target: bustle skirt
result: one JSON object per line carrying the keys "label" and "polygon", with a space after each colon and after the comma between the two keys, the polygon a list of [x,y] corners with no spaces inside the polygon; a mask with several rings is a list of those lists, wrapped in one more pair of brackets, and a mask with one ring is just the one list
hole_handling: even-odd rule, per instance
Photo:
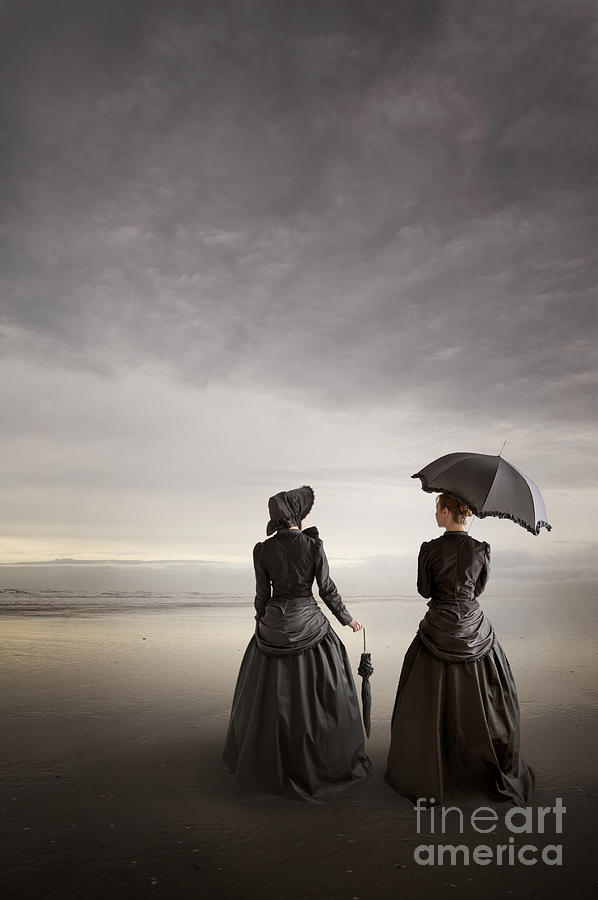
{"label": "bustle skirt", "polygon": [[365,752],[359,704],[345,647],[327,621],[322,635],[316,643],[301,651],[282,654],[264,652],[258,645],[259,637],[253,636],[244,654],[237,680],[223,758],[228,768],[235,776],[235,786],[242,791],[284,795],[305,800],[319,800],[365,780],[371,773],[371,764]]}
{"label": "bustle skirt", "polygon": [[525,805],[533,791],[535,776],[520,752],[520,719],[516,685],[504,650],[494,635],[490,647],[481,657],[469,661],[447,662],[430,652],[418,632],[405,655],[393,711],[386,780],[397,792],[414,801],[423,798],[436,803],[448,800],[487,799]]}

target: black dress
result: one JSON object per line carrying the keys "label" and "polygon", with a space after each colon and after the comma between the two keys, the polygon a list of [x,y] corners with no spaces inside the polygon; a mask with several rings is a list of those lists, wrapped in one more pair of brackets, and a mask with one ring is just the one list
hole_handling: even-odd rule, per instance
{"label": "black dress", "polygon": [[385,780],[398,792],[414,801],[420,798],[436,801],[485,798],[525,805],[533,790],[535,776],[520,753],[519,708],[515,682],[506,656],[477,600],[484,589],[489,575],[490,547],[464,533],[447,531],[441,538],[422,544],[418,562],[418,591],[424,598],[430,598],[429,608],[405,656],[392,716],[392,734]]}
{"label": "black dress", "polygon": [[312,580],[317,579],[320,596],[343,626],[352,619],[329,576],[326,554],[315,528],[303,530],[282,529],[264,543],[258,543],[253,551],[256,577],[256,629],[242,660],[235,691],[223,758],[238,788],[253,792],[283,794],[309,800],[318,799],[365,780],[371,772],[371,764],[365,752],[359,705],[345,648],[312,595]]}

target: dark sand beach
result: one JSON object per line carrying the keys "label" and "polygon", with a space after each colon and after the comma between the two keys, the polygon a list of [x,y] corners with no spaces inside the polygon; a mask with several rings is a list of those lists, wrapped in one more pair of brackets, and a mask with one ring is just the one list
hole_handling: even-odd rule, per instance
{"label": "dark sand beach", "polygon": [[[562,833],[555,833],[556,816],[547,814],[545,833],[515,834],[515,846],[536,845],[536,864],[475,864],[417,865],[413,852],[420,844],[463,844],[471,853],[477,845],[508,844],[504,805],[495,805],[500,821],[493,834],[476,834],[465,814],[463,832],[454,824],[431,832],[429,813],[423,816],[419,835],[412,803],[394,794],[383,782],[391,710],[402,658],[425,607],[421,600],[346,599],[351,612],[365,622],[374,665],[372,737],[367,746],[376,772],[369,783],[328,804],[306,804],[279,798],[237,798],[231,776],[222,768],[221,755],[238,664],[253,627],[252,604],[198,597],[30,595],[2,595],[2,741],[0,771],[2,792],[2,897],[204,897],[215,893],[224,898],[327,898],[345,900],[410,897],[594,897],[598,886],[594,847],[598,834],[598,786],[595,772],[597,671],[594,604],[590,601],[572,616],[557,603],[537,599],[492,597],[484,604],[510,660],[520,694],[523,748],[538,777],[533,806],[553,807],[559,796],[565,808]],[[362,638],[338,627],[356,670]],[[540,853],[547,844],[562,845],[562,866],[544,864]]]}

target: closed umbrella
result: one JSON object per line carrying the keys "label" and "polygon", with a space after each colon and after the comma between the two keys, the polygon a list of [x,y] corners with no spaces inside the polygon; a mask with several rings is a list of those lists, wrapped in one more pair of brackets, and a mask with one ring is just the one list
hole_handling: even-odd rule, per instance
{"label": "closed umbrella", "polygon": [[457,452],[445,455],[433,461],[411,477],[421,479],[422,489],[427,492],[443,492],[451,495],[468,506],[478,518],[490,516],[510,519],[537,536],[541,527],[552,530],[547,520],[545,504],[539,489],[531,478],[499,455],[490,455],[475,453]]}
{"label": "closed umbrella", "polygon": [[358,673],[362,678],[361,694],[362,700],[362,712],[364,725],[367,737],[370,738],[371,722],[371,689],[369,679],[374,672],[374,668],[371,663],[371,653],[366,652],[366,636],[364,627],[363,631],[364,643],[364,651],[361,655],[358,669]]}

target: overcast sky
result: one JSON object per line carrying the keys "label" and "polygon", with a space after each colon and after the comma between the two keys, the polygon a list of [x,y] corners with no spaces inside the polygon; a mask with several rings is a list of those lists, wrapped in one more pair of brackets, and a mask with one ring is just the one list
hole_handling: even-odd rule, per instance
{"label": "overcast sky", "polygon": [[[80,560],[186,560],[175,586],[231,591],[251,581],[251,548],[264,535],[268,495],[308,482],[317,493],[313,516],[347,592],[409,590],[420,540],[436,536],[432,501],[408,476],[435,457],[454,450],[499,452],[531,475],[543,491],[554,530],[534,538],[510,522],[476,522],[472,534],[492,540],[497,577],[518,578],[524,568],[535,584],[568,574],[588,585],[595,578],[597,474],[596,249],[598,209],[597,16],[595,3],[557,0],[494,2],[246,0],[204,2],[23,1],[3,4],[0,63],[3,143],[0,368],[2,437],[0,561],[6,564],[4,586],[50,578],[51,571],[13,565],[68,557]],[[122,581],[152,587],[152,570],[135,565]],[[70,567],[63,565],[52,576],[58,584]]]}

